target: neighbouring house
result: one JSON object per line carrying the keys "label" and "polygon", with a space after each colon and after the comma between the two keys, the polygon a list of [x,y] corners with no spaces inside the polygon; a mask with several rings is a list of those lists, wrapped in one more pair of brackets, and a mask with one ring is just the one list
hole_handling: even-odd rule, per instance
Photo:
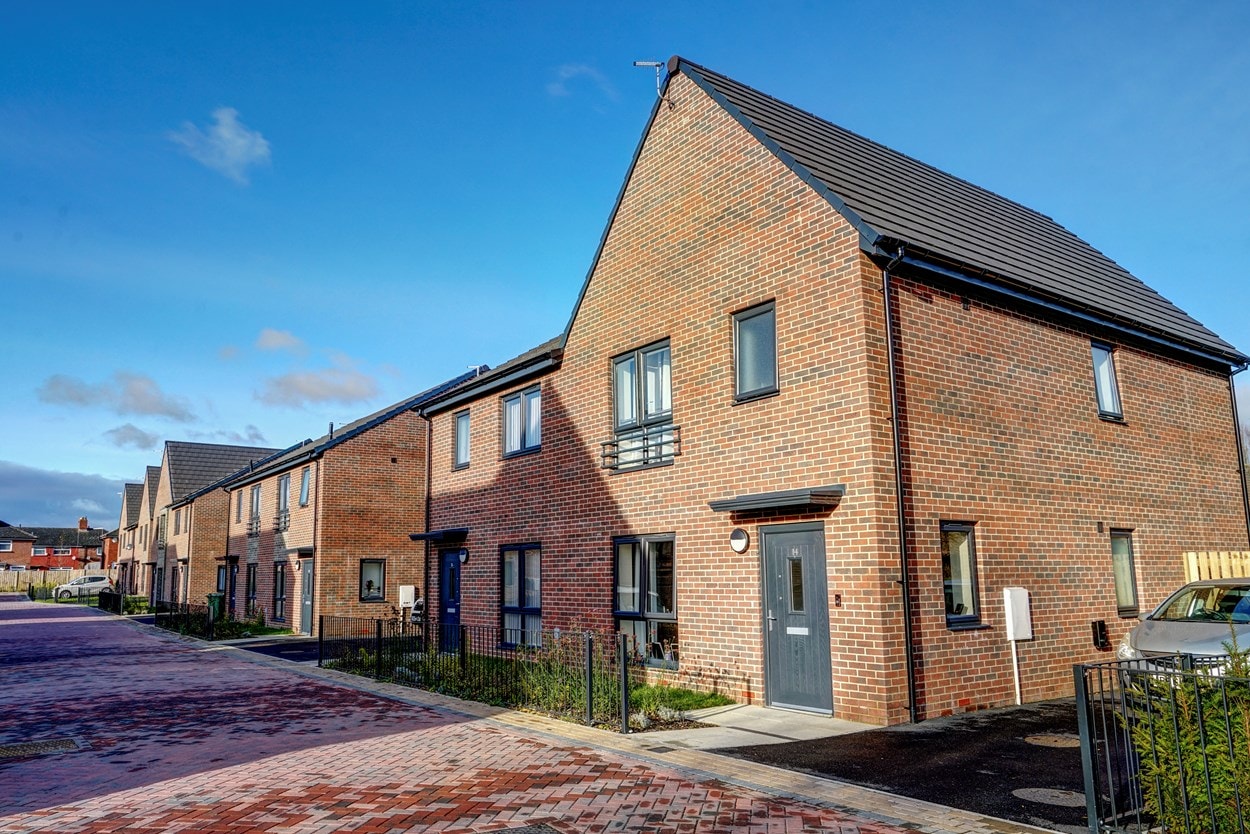
{"label": "neighbouring house", "polygon": [[123,496],[118,525],[119,544],[115,581],[118,588],[126,593],[137,594],[141,586],[139,577],[140,563],[137,546],[140,509],[143,499],[144,483],[125,483],[123,490]]}
{"label": "neighbouring house", "polygon": [[216,566],[224,561],[226,539],[226,492],[212,487],[265,461],[282,450],[267,448],[166,440],[154,502],[154,601],[205,603],[205,593],[212,590]]}
{"label": "neighbouring house", "polygon": [[[134,535],[131,558],[121,566],[120,570],[126,570],[125,587],[128,593],[145,595],[151,600],[156,599],[156,589],[162,584],[156,574],[157,556],[157,524],[156,501],[161,474],[161,466],[147,466],[141,486],[133,527]],[[126,513],[126,505],[124,501],[122,512]]]}
{"label": "neighbouring house", "polygon": [[[567,328],[557,339],[429,400],[421,409],[430,421],[429,517],[420,527],[422,490],[412,481],[412,506],[395,510],[428,552],[426,590],[437,622],[498,627],[505,645],[533,644],[542,630],[590,627],[627,634],[639,662],[676,681],[760,702],[884,725],[1012,702],[1015,678],[1004,622],[1005,588],[1029,592],[1033,637],[1018,644],[1020,691],[1027,702],[1071,693],[1071,663],[1108,657],[1098,623],[1112,643],[1183,577],[1181,551],[1241,549],[1250,533],[1239,463],[1231,379],[1250,359],[1051,218],[871,141],[709,70],[674,58]],[[387,499],[357,494],[358,509],[315,522],[343,538],[341,572],[317,580],[363,610],[367,554],[391,541],[393,524],[369,523]],[[265,562],[278,487],[258,479],[236,493],[230,551],[240,562]],[[342,492],[375,488],[392,497],[399,482],[361,464]],[[287,529],[274,559],[323,552]],[[302,462],[285,468],[299,484]]]}
{"label": "neighbouring house", "polygon": [[18,568],[23,569],[30,567],[32,552],[36,537],[28,531],[0,521],[0,569]]}
{"label": "neighbouring house", "polygon": [[116,565],[119,553],[120,531],[115,529],[102,534],[102,561],[100,566],[102,570],[115,574],[114,569]]}
{"label": "neighbouring house", "polygon": [[[103,560],[103,530],[88,527],[87,519],[82,518],[77,527],[28,527],[22,528],[0,527],[0,552],[4,552],[4,541],[11,541],[18,551],[13,556],[2,560],[14,565],[23,565],[32,570],[79,570],[100,568]],[[21,536],[7,530],[26,534]]]}
{"label": "neighbouring house", "polygon": [[237,614],[262,612],[267,623],[284,624],[299,633],[315,634],[318,615],[388,617],[398,603],[397,588],[405,584],[418,584],[423,571],[422,551],[408,540],[407,533],[424,525],[428,429],[418,410],[427,400],[471,378],[467,374],[333,430],[317,440],[306,440],[222,484],[228,498],[228,544],[217,566],[216,590],[225,594],[225,608]]}

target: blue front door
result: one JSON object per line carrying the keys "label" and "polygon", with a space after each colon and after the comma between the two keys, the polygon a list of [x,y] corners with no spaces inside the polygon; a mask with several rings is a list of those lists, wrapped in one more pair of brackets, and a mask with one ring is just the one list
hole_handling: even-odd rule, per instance
{"label": "blue front door", "polygon": [[460,558],[462,551],[458,550],[441,551],[440,558],[440,601],[439,614],[440,650],[445,652],[456,651],[459,646],[461,579],[462,564]]}

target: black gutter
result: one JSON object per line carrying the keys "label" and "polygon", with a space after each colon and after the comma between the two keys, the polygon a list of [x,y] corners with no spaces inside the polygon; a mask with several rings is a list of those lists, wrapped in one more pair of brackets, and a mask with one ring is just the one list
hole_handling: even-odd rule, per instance
{"label": "black gutter", "polygon": [[887,342],[887,353],[896,493],[897,519],[899,542],[900,581],[903,607],[905,662],[906,662],[909,722],[916,723],[918,719],[918,709],[914,663],[913,620],[905,503],[906,498],[902,457],[901,426],[901,411],[899,403],[898,370],[896,364],[895,339],[896,326],[892,306],[892,272],[905,258],[905,247],[900,244],[896,256],[883,268],[883,301]]}
{"label": "black gutter", "polygon": [[[1236,354],[1220,355],[1119,322],[1057,302],[1048,300],[1026,292],[940,264],[920,256],[906,255],[902,261],[904,265],[939,276],[948,280],[1022,303],[1036,309],[1041,309],[1137,339],[1171,351],[1200,359],[1206,363],[1220,368],[1241,370],[1246,368],[1249,358]],[[889,253],[877,248],[877,253],[888,258]]]}
{"label": "black gutter", "polygon": [[1241,429],[1234,380],[1234,376],[1240,371],[1235,371],[1229,375],[1229,388],[1234,428],[1234,434],[1237,451],[1238,466],[1247,530],[1247,540],[1250,544],[1250,491],[1248,487],[1246,450],[1241,434]]}

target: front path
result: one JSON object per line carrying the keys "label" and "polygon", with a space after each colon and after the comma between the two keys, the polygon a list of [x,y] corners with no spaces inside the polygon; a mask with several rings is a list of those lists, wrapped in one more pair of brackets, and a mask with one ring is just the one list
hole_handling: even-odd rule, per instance
{"label": "front path", "polygon": [[[904,832],[902,821],[779,796],[591,742],[592,730],[565,740],[503,721],[395,700],[332,682],[326,675],[249,660],[241,652],[164,634],[89,609],[0,597],[0,832],[185,832],[315,834],[334,832],[487,832],[527,826],[558,832]],[[67,740],[67,752],[14,758],[17,744],[38,740]],[[947,830],[976,830],[960,820]]]}

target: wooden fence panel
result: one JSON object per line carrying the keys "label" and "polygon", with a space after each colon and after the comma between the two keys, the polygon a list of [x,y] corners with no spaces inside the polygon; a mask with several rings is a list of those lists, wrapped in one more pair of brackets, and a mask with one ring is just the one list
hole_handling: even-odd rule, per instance
{"label": "wooden fence panel", "polygon": [[1205,579],[1219,579],[1237,577],[1250,577],[1250,551],[1197,551],[1183,553],[1187,583]]}

